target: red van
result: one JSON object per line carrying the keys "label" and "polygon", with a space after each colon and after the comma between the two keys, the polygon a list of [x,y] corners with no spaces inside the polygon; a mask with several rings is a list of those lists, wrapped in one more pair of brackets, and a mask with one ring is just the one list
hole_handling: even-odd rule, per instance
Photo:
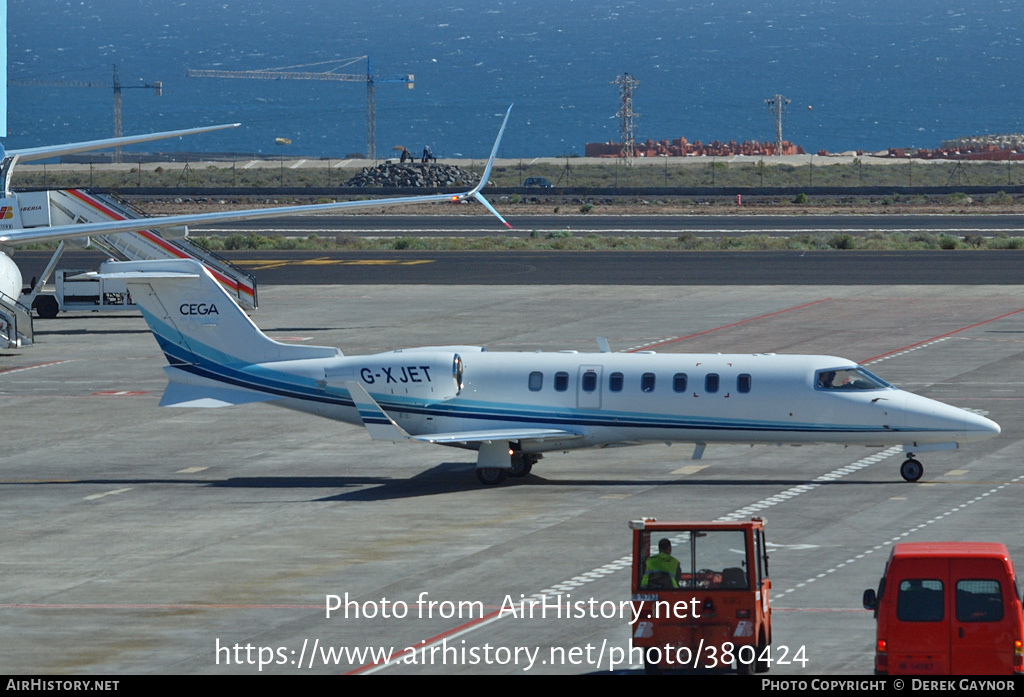
{"label": "red van", "polygon": [[896,544],[893,549],[876,592],[870,588],[863,593],[864,608],[874,610],[877,621],[875,672],[880,675],[915,674],[987,675],[1024,673],[1024,620],[1014,569],[1005,545],[985,542],[923,542]]}

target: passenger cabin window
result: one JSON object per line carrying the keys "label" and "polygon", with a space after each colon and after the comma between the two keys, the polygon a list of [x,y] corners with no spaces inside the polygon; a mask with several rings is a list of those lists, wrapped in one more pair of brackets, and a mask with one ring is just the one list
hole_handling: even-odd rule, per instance
{"label": "passenger cabin window", "polygon": [[554,389],[557,391],[565,391],[568,389],[569,373],[560,371],[555,373],[554,380]]}
{"label": "passenger cabin window", "polygon": [[861,367],[848,368],[821,370],[816,373],[815,382],[816,388],[822,390],[878,390],[892,387],[890,384]]}
{"label": "passenger cabin window", "polygon": [[530,391],[540,391],[543,386],[543,373],[539,371],[534,371],[529,374],[528,385]]}
{"label": "passenger cabin window", "polygon": [[641,381],[641,388],[642,392],[649,393],[654,391],[655,385],[655,373],[643,373]]}
{"label": "passenger cabin window", "polygon": [[937,622],[942,620],[944,616],[944,593],[942,581],[932,579],[908,579],[900,582],[897,599],[897,617],[900,621],[911,622]]}
{"label": "passenger cabin window", "polygon": [[624,383],[624,377],[622,372],[612,372],[609,377],[609,391],[614,392],[618,392],[622,391]]}
{"label": "passenger cabin window", "polygon": [[685,392],[687,389],[687,374],[683,373],[678,373],[673,376],[673,390],[678,393]]}
{"label": "passenger cabin window", "polygon": [[956,581],[956,617],[959,622],[993,622],[1002,621],[1004,612],[1002,596],[999,582],[995,580],[964,580]]}
{"label": "passenger cabin window", "polygon": [[581,384],[581,389],[585,392],[594,392],[597,386],[597,374],[592,371],[588,371],[583,374]]}
{"label": "passenger cabin window", "polygon": [[751,388],[751,376],[748,374],[742,374],[737,377],[737,392],[742,393],[749,393]]}
{"label": "passenger cabin window", "polygon": [[705,378],[705,392],[710,394],[718,392],[719,387],[719,374],[708,374]]}

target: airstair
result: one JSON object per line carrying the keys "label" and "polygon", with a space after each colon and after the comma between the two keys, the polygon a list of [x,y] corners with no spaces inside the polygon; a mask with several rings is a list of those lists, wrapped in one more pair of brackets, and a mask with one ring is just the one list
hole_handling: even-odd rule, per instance
{"label": "airstair", "polygon": [[[251,310],[258,306],[256,281],[254,276],[223,258],[187,239],[187,227],[159,233],[144,228],[145,215],[126,202],[109,195],[101,195],[78,189],[10,193],[0,201],[0,218],[5,229],[17,229],[99,222],[110,220],[140,219],[140,228],[136,232],[89,236],[90,244],[101,249],[112,257],[122,260],[137,260],[193,258],[201,262],[242,307]],[[0,297],[0,348],[14,348],[31,345],[33,341],[33,323],[31,308],[35,307],[40,316],[55,317],[62,301],[57,296],[41,293],[55,270],[66,246],[62,241],[33,287],[17,299]],[[94,309],[105,309],[101,302]]]}
{"label": "airstair", "polygon": [[[187,229],[183,227],[178,231],[160,233],[142,228],[137,232],[112,234],[90,237],[91,243],[116,258],[127,260],[194,258],[201,262],[243,308],[254,309],[258,306],[256,281],[254,276],[219,256],[187,239]],[[144,219],[145,215],[126,202],[111,196],[95,194],[79,189],[47,191],[51,225],[96,222],[107,220]]]}
{"label": "airstair", "polygon": [[32,317],[30,308],[0,292],[0,348],[17,348],[31,345],[34,341]]}

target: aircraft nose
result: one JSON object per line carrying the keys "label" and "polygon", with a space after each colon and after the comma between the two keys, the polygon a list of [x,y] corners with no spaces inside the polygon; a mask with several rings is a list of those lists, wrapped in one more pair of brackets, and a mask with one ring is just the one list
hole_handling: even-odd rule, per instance
{"label": "aircraft nose", "polygon": [[999,424],[979,414],[957,407],[915,395],[910,395],[907,399],[907,426],[910,431],[919,428],[923,431],[952,434],[957,442],[964,442],[981,440],[997,436],[1001,431]]}
{"label": "aircraft nose", "polygon": [[1001,428],[999,424],[985,417],[975,413],[965,411],[965,432],[969,437],[982,438],[986,438],[993,437],[1001,433]]}

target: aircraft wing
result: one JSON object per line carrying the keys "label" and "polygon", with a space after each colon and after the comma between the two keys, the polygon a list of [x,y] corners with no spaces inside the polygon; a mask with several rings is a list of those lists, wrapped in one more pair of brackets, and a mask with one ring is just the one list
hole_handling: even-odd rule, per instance
{"label": "aircraft wing", "polygon": [[480,192],[487,183],[510,112],[511,105],[506,114],[483,175],[479,183],[469,191],[455,194],[437,194],[293,206],[198,214],[193,214],[66,225],[0,232],[0,245],[13,246],[119,232],[129,232],[221,223],[237,222],[254,219],[325,212],[347,209],[367,208],[435,202],[458,202],[471,198],[477,199],[508,227],[512,227],[486,200]]}
{"label": "aircraft wing", "polygon": [[361,385],[355,382],[346,382],[345,384],[371,437],[378,440],[387,440],[396,442],[409,439],[436,444],[462,444],[498,441],[541,440],[550,439],[574,439],[581,438],[582,434],[565,430],[540,428],[502,429],[414,435],[410,435],[393,420],[366,391]]}
{"label": "aircraft wing", "polygon": [[9,150],[5,151],[8,157],[17,156],[20,163],[70,154],[177,137],[237,127],[242,124],[234,123],[211,126],[122,137],[79,142],[75,143]]}
{"label": "aircraft wing", "polygon": [[524,440],[577,439],[583,436],[578,433],[555,429],[498,429],[486,431],[472,431],[445,433],[411,436],[413,440],[438,444],[475,443],[493,441],[517,441]]}

